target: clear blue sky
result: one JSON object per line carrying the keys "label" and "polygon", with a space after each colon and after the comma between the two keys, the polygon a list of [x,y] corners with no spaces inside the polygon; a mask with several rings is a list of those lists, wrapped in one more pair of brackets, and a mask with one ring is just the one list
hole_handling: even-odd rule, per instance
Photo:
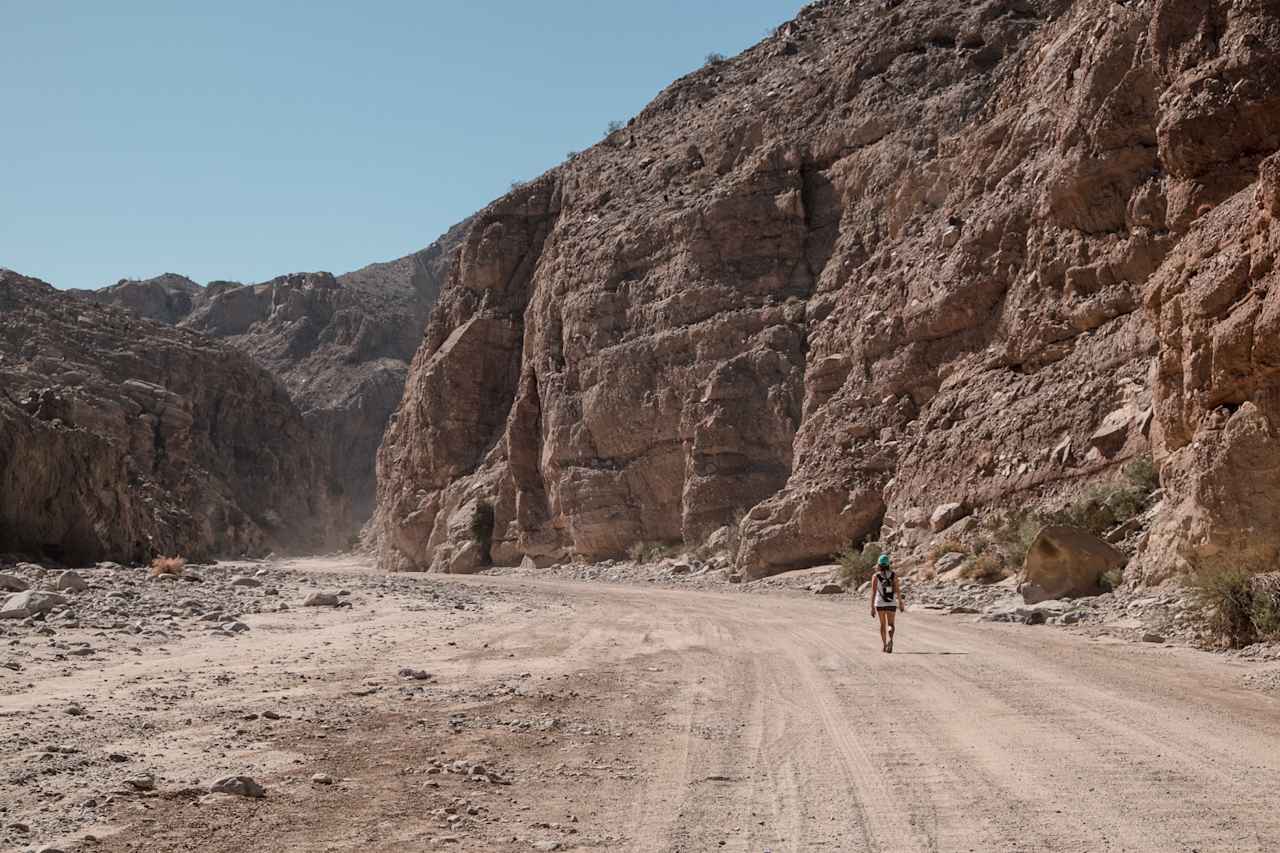
{"label": "clear blue sky", "polygon": [[652,0],[628,2],[482,0],[354,2],[129,0],[0,0],[0,116],[0,265],[67,287],[93,287],[172,270],[202,282],[219,277],[253,282],[294,270],[346,271],[423,248],[454,223],[505,192],[513,180],[530,178],[598,140],[610,119],[628,119],[673,79],[700,65],[707,52],[734,54],[798,11],[801,0]]}

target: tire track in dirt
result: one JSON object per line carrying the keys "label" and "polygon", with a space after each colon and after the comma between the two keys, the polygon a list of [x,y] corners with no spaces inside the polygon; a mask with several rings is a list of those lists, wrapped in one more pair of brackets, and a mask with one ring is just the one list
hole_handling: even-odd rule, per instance
{"label": "tire track in dirt", "polygon": [[[932,849],[927,836],[922,839],[912,827],[899,816],[895,799],[884,780],[884,769],[871,758],[859,737],[849,733],[862,731],[859,727],[850,725],[850,721],[839,716],[834,707],[838,702],[808,657],[799,648],[791,649],[789,658],[803,690],[802,695],[811,705],[822,725],[824,738],[834,747],[840,758],[845,775],[854,792],[866,849],[878,853],[907,853]],[[792,631],[788,636],[801,641],[807,632]]]}
{"label": "tire track in dirt", "polygon": [[[1117,849],[1181,850],[1195,839],[1208,850],[1240,844],[1239,832],[1205,834],[1206,820],[1223,800],[1256,813],[1249,790],[1236,790],[1237,782],[1224,786],[1218,773],[1180,752],[1184,736],[1173,730],[1158,738],[1143,730],[1157,723],[1150,712],[1122,720],[1098,712],[1095,707],[1118,699],[1086,686],[1088,679],[1066,680],[1059,673],[1047,678],[993,647],[970,646],[972,662],[959,668],[944,666],[931,657],[923,659],[933,701],[946,721],[933,730],[966,748],[995,786],[1022,799],[1021,810],[1037,816],[1035,822],[1050,829],[1059,849],[1067,838],[1076,850]],[[1174,785],[1182,790],[1181,796],[1152,796],[1152,788]],[[1070,780],[1095,780],[1086,790],[1071,794]]]}
{"label": "tire track in dirt", "polygon": [[[1009,839],[1016,835],[1028,841],[1028,849],[1052,849],[1052,845],[1032,827],[1015,825],[1004,819],[1002,814],[993,815],[990,821],[960,830],[961,821],[988,806],[991,791],[997,789],[996,778],[957,759],[957,753],[973,745],[956,743],[956,749],[947,749],[948,744],[937,739],[936,733],[947,729],[948,716],[939,714],[931,702],[921,702],[902,686],[922,681],[915,672],[905,674],[895,669],[872,689],[875,701],[865,702],[868,687],[847,690],[844,703],[855,708],[868,705],[857,716],[869,720],[877,708],[889,710],[901,724],[893,732],[892,747],[877,755],[879,764],[893,789],[893,799],[911,813],[912,824],[924,835],[927,850],[975,849],[980,850],[1009,849]],[[879,660],[870,650],[860,658],[816,628],[805,633],[815,647],[827,647],[851,666],[879,670],[870,663]],[[1005,790],[1002,795],[1012,802],[1028,805],[1015,790]],[[899,654],[895,661],[914,660],[910,656]],[[916,670],[921,664],[906,664]]]}

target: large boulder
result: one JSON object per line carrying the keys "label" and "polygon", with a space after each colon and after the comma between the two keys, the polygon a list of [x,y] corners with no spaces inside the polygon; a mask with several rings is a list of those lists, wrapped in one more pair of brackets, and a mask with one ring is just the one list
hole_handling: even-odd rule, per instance
{"label": "large boulder", "polygon": [[55,581],[54,588],[60,591],[72,591],[76,592],[83,591],[89,588],[89,585],[80,574],[72,570],[68,570],[61,573]]}
{"label": "large boulder", "polygon": [[970,510],[964,503],[956,502],[950,502],[937,507],[930,516],[930,529],[936,533],[941,532],[968,515]]}
{"label": "large boulder", "polygon": [[67,599],[59,594],[34,590],[28,590],[8,597],[4,604],[0,606],[0,618],[24,618],[47,612],[56,607],[67,605]]}
{"label": "large boulder", "polygon": [[23,579],[14,575],[0,573],[0,591],[15,592],[21,592],[29,589],[29,584]]}
{"label": "large boulder", "polygon": [[1085,530],[1063,526],[1049,526],[1040,531],[1026,555],[1019,590],[1025,602],[1031,604],[1049,600],[1096,595],[1102,593],[1101,579],[1107,572],[1122,569],[1126,561],[1124,554]]}

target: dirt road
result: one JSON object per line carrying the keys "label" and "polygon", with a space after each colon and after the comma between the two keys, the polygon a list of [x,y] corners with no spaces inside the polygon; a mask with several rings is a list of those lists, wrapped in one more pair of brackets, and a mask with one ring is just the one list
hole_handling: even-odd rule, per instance
{"label": "dirt road", "polygon": [[[1049,628],[979,624],[930,613],[905,613],[895,654],[883,655],[865,604],[840,597],[763,596],[483,577],[421,580],[423,590],[448,588],[484,604],[475,614],[442,615],[413,607],[413,594],[358,600],[351,610],[247,617],[255,629],[234,646],[199,639],[163,658],[105,666],[95,684],[117,706],[136,706],[151,728],[104,722],[81,740],[84,755],[110,750],[138,752],[160,780],[155,793],[117,794],[93,811],[96,821],[62,837],[63,850],[472,850],[799,851],[1265,851],[1280,847],[1280,700],[1242,686],[1243,665],[1187,650],[1088,640]],[[81,689],[64,677],[3,698],[5,727],[39,725],[59,701]],[[247,769],[269,789],[264,800],[203,795],[195,781]],[[92,781],[64,773],[61,792],[46,809],[73,808]],[[405,681],[397,674],[404,664],[427,668],[433,681]],[[266,707],[282,710],[270,725],[251,711]],[[156,706],[156,685],[170,685],[170,702]],[[335,785],[311,781],[317,771],[333,776]]]}

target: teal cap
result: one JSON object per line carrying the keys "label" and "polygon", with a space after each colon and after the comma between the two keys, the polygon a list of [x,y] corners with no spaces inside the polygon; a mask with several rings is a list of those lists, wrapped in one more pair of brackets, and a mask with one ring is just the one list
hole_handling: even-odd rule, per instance
{"label": "teal cap", "polygon": [[879,558],[877,562],[879,566],[884,567],[889,567],[891,562],[890,557],[886,554],[882,554]]}

